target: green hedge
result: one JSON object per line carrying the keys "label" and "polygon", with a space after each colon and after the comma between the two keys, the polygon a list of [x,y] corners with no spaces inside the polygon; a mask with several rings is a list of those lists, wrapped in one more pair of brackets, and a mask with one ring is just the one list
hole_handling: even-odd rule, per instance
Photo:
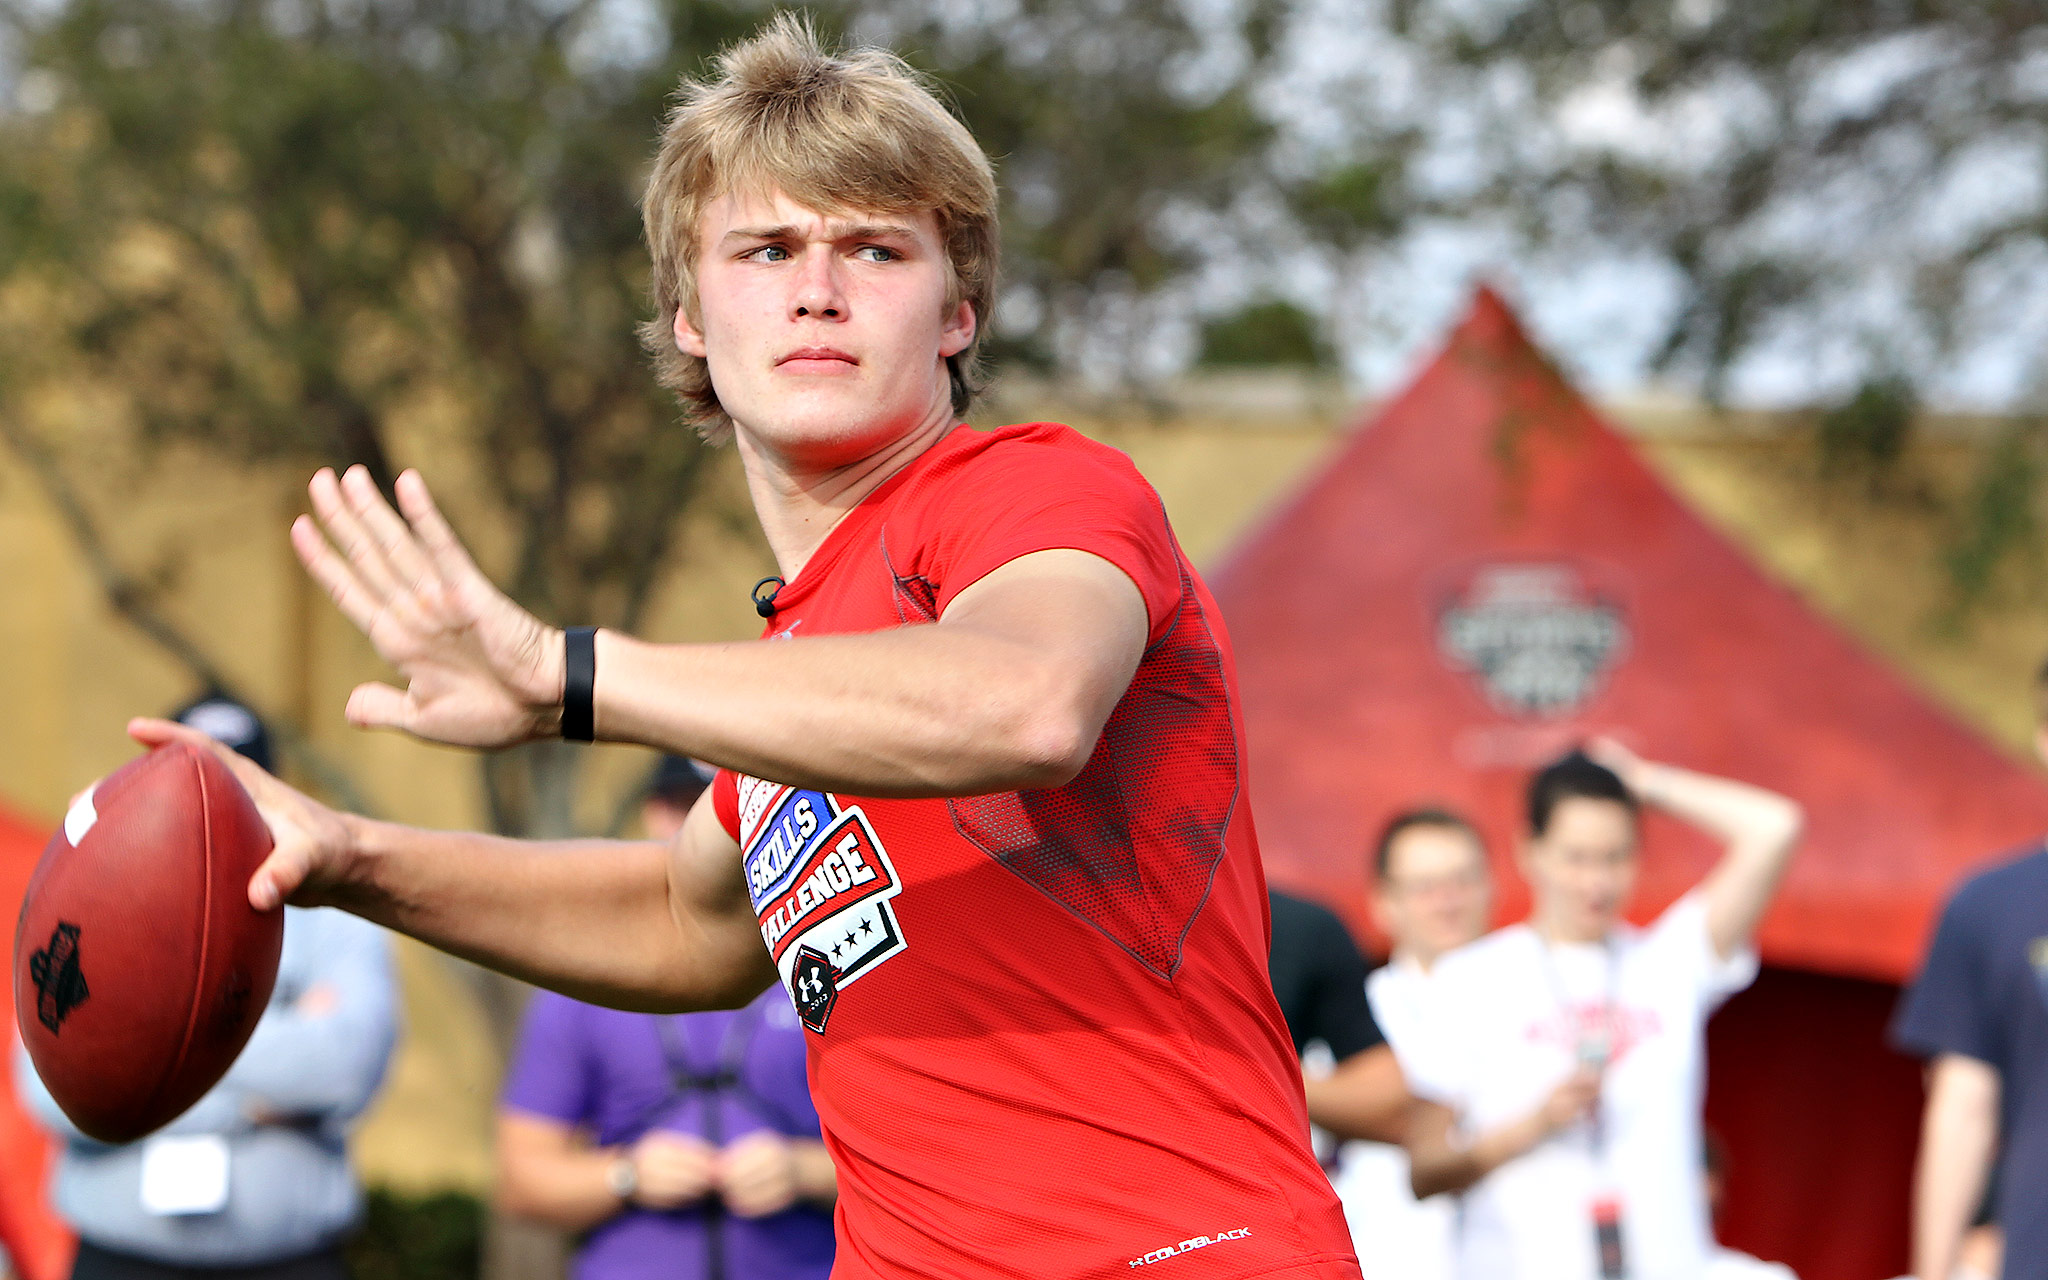
{"label": "green hedge", "polygon": [[458,1192],[444,1192],[426,1196],[407,1196],[380,1189],[369,1190],[362,1228],[346,1249],[354,1280],[478,1280],[486,1216],[485,1204],[477,1197]]}

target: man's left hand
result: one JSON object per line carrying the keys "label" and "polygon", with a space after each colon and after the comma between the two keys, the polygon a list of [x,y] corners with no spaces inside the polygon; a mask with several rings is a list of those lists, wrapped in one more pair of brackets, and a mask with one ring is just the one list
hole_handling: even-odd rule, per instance
{"label": "man's left hand", "polygon": [[558,731],[564,660],[562,634],[527,613],[482,575],[442,516],[418,473],[407,471],[395,483],[402,516],[385,502],[365,469],[357,465],[339,479],[323,468],[308,486],[316,518],[301,516],[292,527],[292,544],[306,568],[407,683],[403,690],[379,683],[361,684],[348,699],[347,718],[355,726],[399,728],[429,741],[480,748],[502,748]]}
{"label": "man's left hand", "polygon": [[795,1203],[800,1191],[796,1154],[792,1142],[773,1133],[761,1131],[743,1137],[724,1149],[720,1158],[719,1184],[724,1205],[741,1217],[762,1217],[785,1210]]}

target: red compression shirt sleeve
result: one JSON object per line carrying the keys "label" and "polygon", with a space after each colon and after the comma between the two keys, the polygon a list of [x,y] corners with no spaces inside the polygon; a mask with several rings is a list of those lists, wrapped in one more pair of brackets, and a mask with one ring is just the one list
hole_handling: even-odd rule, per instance
{"label": "red compression shirt sleeve", "polygon": [[1043,550],[1076,549],[1107,559],[1129,577],[1142,595],[1148,618],[1148,641],[1156,641],[1170,626],[1184,590],[1177,548],[1159,497],[1122,454],[1084,442],[1079,448],[1021,440],[987,452],[954,478],[948,489],[943,530],[938,534],[937,610],[940,614],[961,591],[1008,562]]}
{"label": "red compression shirt sleeve", "polygon": [[740,827],[736,776],[732,771],[720,768],[715,772],[710,788],[710,794],[715,814],[723,827],[736,842],[740,840]]}

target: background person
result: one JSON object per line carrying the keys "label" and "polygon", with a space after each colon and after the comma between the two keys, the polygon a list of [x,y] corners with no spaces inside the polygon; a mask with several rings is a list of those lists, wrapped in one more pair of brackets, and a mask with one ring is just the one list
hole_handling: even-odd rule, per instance
{"label": "background person", "polygon": [[1365,997],[1366,960],[1340,917],[1318,903],[1268,889],[1272,925],[1268,974],[1298,1057],[1305,1061],[1304,1088],[1310,1122],[1335,1137],[1396,1141],[1405,1130],[1411,1097]]}
{"label": "background person", "polygon": [[[1411,1029],[1389,1028],[1413,1089],[1453,1112],[1465,1133],[1483,1133],[1530,1113],[1573,1077],[1601,1087],[1587,1118],[1492,1171],[1466,1191],[1457,1234],[1458,1272],[1469,1280],[1581,1280],[1626,1275],[1632,1280],[1697,1280],[1712,1242],[1700,1173],[1705,1020],[1714,1008],[1756,974],[1752,937],[1796,843],[1802,819],[1794,802],[1756,787],[1643,761],[1614,743],[1599,743],[1596,760],[1575,752],[1536,774],[1529,791],[1530,836],[1520,859],[1532,893],[1532,916],[1441,959],[1431,979],[1431,1013]],[[1622,920],[1639,865],[1640,804],[1655,806],[1714,835],[1727,850],[1706,878],[1643,931]],[[1429,1193],[1432,1171],[1417,1163],[1416,1191]]]}
{"label": "background person", "polygon": [[[1366,1273],[1430,1280],[1452,1276],[1455,1208],[1449,1195],[1578,1119],[1590,1101],[1593,1086],[1578,1078],[1565,1080],[1534,1112],[1480,1136],[1452,1142],[1453,1116],[1439,1104],[1416,1099],[1397,1140],[1417,1147],[1415,1151],[1383,1139],[1351,1142],[1341,1150],[1336,1187],[1362,1254],[1369,1240],[1371,1256],[1360,1259]],[[1406,1040],[1429,1013],[1428,975],[1440,956],[1482,937],[1491,918],[1493,881],[1481,837],[1467,819],[1444,809],[1426,808],[1399,813],[1384,827],[1371,859],[1374,917],[1393,945],[1388,963],[1372,971],[1366,983],[1373,1014]],[[1411,1159],[1435,1171],[1440,1193],[1418,1200],[1413,1187]]]}
{"label": "background person", "polygon": [[[534,995],[509,1072],[497,1125],[498,1199],[505,1211],[582,1234],[572,1271],[582,1280],[825,1280],[835,1255],[830,1210],[837,1188],[806,1083],[803,1032],[782,988],[771,987],[743,1010],[663,1016],[606,1009],[545,991]],[[643,827],[652,839],[673,839],[710,776],[684,757],[663,757],[642,807]]]}
{"label": "background person", "polygon": [[[1891,1035],[1899,1049],[1928,1059],[1928,1089],[1913,1195],[1913,1268],[1922,1280],[1946,1280],[1957,1269],[1965,1235],[1996,1173],[1997,1199],[1992,1216],[2003,1233],[2004,1280],[2038,1280],[2048,1276],[2048,848],[2039,843],[1962,883],[1946,906],[1922,969],[1901,1003]],[[2048,764],[2048,665],[2042,666],[2035,680],[2037,755]]]}
{"label": "background person", "polygon": [[[54,1178],[54,1205],[80,1235],[74,1280],[160,1280],[228,1274],[244,1280],[339,1280],[347,1275],[340,1247],[361,1218],[363,1196],[347,1159],[346,1136],[381,1084],[397,1034],[397,993],[388,941],[380,928],[341,911],[288,908],[280,964],[270,1003],[246,1046],[220,1083],[162,1131],[135,1143],[110,1147],[86,1136],[68,1122],[22,1050],[14,1063],[24,1104],[65,1144]],[[213,694],[180,712],[180,719],[269,767],[269,736],[253,713],[234,701]]]}

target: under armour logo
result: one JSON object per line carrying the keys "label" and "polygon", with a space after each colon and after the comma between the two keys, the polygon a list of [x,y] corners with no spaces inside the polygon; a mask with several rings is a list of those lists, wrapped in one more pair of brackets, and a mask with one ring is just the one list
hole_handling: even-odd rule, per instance
{"label": "under armour logo", "polygon": [[837,996],[837,972],[824,954],[807,945],[799,948],[791,976],[791,994],[796,1011],[805,1026],[815,1033],[823,1034]]}

